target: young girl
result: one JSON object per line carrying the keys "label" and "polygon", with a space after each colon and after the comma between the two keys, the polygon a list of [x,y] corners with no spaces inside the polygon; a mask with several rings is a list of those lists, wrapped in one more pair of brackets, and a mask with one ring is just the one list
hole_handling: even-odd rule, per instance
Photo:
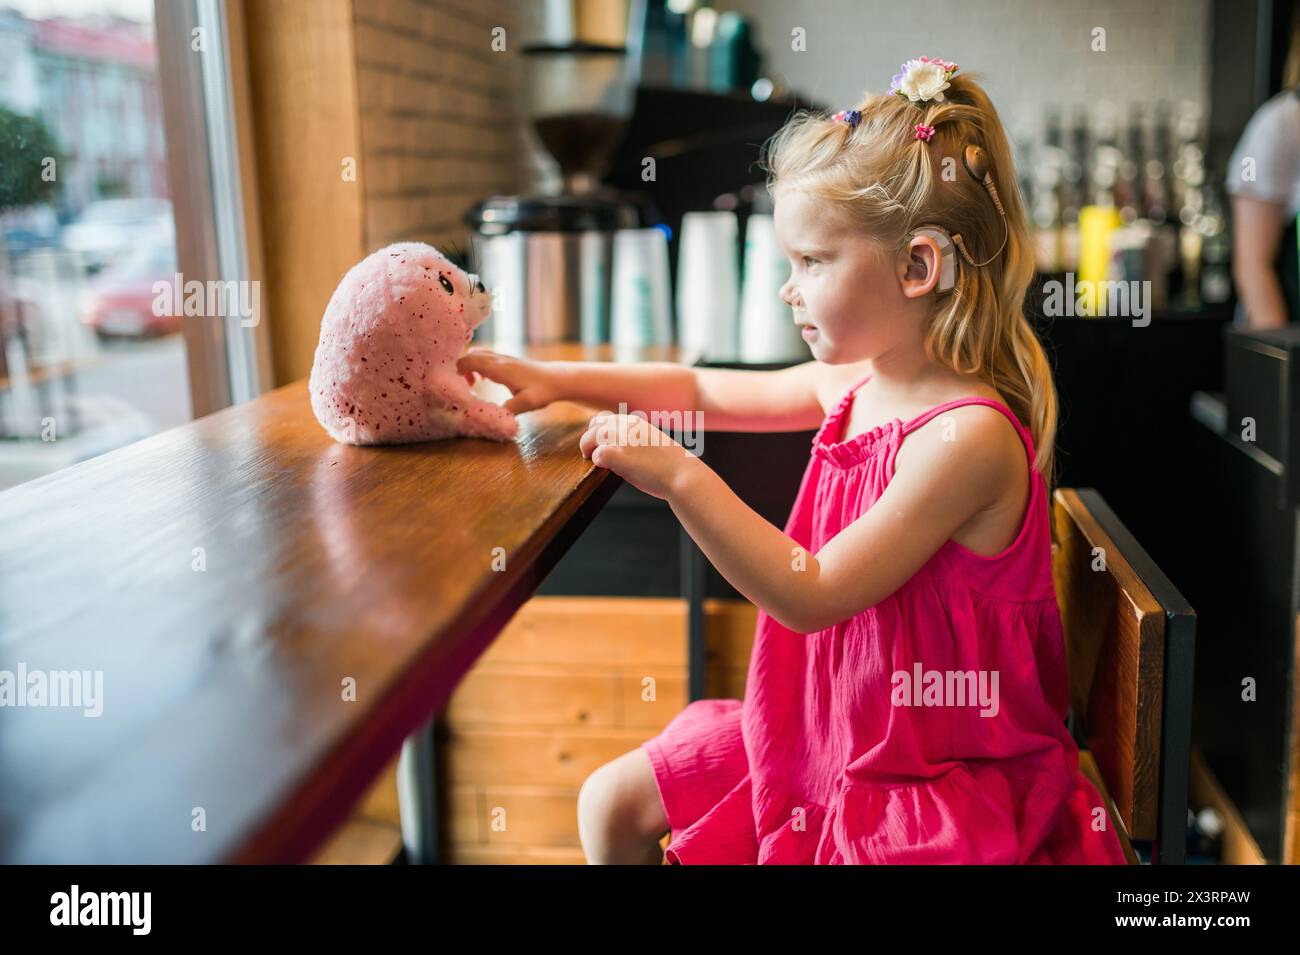
{"label": "young girl", "polygon": [[1124,863],[1099,793],[1078,770],[1078,751],[1066,727],[1068,689],[1062,630],[1051,574],[1048,491],[1056,412],[1049,364],[1021,310],[1034,262],[1007,141],[996,112],[981,87],[943,60],[921,58],[905,64],[892,89],[834,117],[798,113],[769,145],[766,165],[778,237],[793,269],[782,291],[816,360],[775,372],[691,368],[670,364],[537,363],[474,349],[459,366],[508,385],[516,413],[562,398],[601,405],[702,413],[706,431],[793,431],[820,426],[792,513],[780,531],[741,502],[715,473],[637,415],[598,414],[580,441],[581,453],[665,501],[716,568],[760,610],[744,700],[701,700],[688,705],[659,735],[591,774],[578,797],[580,837],[589,863],[662,862],[659,840],[671,830],[671,863]]}

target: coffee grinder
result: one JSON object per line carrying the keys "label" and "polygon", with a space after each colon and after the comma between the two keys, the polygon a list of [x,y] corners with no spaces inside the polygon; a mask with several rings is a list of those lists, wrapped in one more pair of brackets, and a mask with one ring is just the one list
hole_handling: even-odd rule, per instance
{"label": "coffee grinder", "polygon": [[647,200],[600,185],[600,177],[623,138],[635,95],[627,65],[627,47],[579,41],[565,44],[535,43],[522,48],[529,115],[537,137],[559,166],[561,181],[558,191],[521,196],[495,195],[477,204],[464,217],[471,231],[472,268],[494,293],[493,316],[476,330],[476,340],[503,348],[533,342],[576,341],[593,344],[609,341],[614,232],[653,224],[656,216]]}

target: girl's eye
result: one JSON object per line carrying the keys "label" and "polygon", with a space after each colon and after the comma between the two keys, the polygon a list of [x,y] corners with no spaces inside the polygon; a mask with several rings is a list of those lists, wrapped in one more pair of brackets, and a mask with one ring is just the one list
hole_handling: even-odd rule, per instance
{"label": "girl's eye", "polygon": [[806,255],[802,257],[805,267],[809,266],[818,262],[818,260]]}
{"label": "girl's eye", "polygon": [[454,287],[446,275],[439,273],[439,281],[444,290],[449,294],[454,294]]}

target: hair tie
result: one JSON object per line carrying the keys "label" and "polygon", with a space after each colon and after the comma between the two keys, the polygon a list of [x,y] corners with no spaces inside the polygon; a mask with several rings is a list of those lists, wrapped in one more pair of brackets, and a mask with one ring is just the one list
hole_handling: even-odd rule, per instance
{"label": "hair tie", "polygon": [[845,122],[852,128],[856,128],[861,118],[861,113],[857,108],[844,111],[838,111],[832,115],[831,120],[837,122],[841,121]]}
{"label": "hair tie", "polygon": [[935,127],[922,124],[916,124],[914,128],[915,132],[915,139],[929,142],[935,131]]}

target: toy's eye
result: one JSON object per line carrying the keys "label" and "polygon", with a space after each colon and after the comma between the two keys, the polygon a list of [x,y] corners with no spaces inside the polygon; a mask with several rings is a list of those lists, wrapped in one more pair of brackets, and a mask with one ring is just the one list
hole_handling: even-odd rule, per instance
{"label": "toy's eye", "polygon": [[446,275],[440,273],[439,277],[439,281],[441,285],[448,294],[454,294],[454,287]]}

